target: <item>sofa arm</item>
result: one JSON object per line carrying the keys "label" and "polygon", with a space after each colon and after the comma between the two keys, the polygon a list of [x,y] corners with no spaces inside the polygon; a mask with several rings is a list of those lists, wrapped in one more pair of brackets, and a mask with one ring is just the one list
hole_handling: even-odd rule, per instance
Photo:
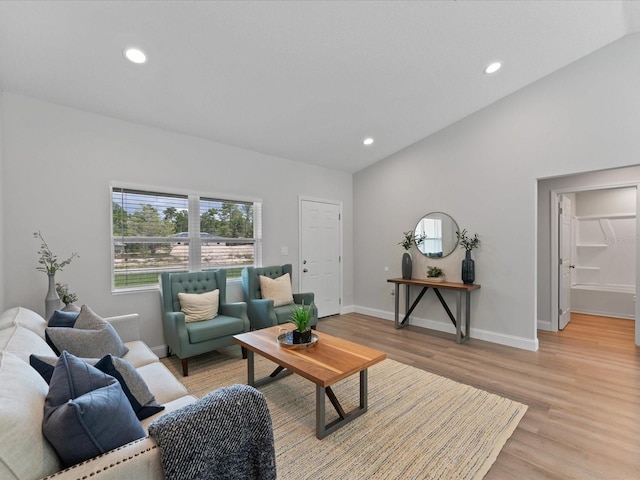
{"label": "sofa arm", "polygon": [[140,480],[156,480],[165,478],[161,458],[161,453],[154,439],[148,436],[130,443],[99,456],[68,468],[47,477],[42,480],[82,480],[86,479],[111,480],[133,479]]}
{"label": "sofa arm", "polygon": [[314,301],[314,293],[310,292],[306,292],[308,293],[295,293],[293,294],[294,302],[297,304],[302,304],[304,301],[304,305],[307,306],[311,305]]}
{"label": "sofa arm", "polygon": [[250,300],[246,303],[248,304],[249,318],[251,322],[251,328],[254,330],[265,328],[277,325],[277,320],[275,314],[273,300],[267,299],[258,299],[254,300]]}
{"label": "sofa arm", "polygon": [[244,321],[245,327],[245,331],[249,331],[250,327],[250,323],[248,317],[248,308],[246,302],[235,302],[231,303],[220,304],[219,312],[223,315],[240,318]]}
{"label": "sofa arm", "polygon": [[136,313],[130,314],[105,318],[114,328],[122,340],[124,342],[128,342],[140,340],[140,323],[139,314]]}

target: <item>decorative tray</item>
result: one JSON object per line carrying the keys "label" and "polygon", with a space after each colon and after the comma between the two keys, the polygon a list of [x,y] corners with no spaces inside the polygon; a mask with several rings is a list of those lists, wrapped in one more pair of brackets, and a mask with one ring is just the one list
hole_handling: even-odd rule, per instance
{"label": "decorative tray", "polygon": [[312,348],[316,345],[318,341],[318,337],[316,334],[312,333],[311,341],[309,343],[305,343],[293,344],[293,333],[291,332],[281,333],[277,338],[278,342],[280,346],[285,348],[292,349],[300,349],[300,350]]}

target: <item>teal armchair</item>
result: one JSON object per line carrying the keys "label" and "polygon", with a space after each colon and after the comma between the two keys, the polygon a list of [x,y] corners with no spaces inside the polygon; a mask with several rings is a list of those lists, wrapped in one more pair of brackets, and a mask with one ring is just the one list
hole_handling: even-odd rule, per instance
{"label": "teal armchair", "polygon": [[[244,297],[247,304],[249,318],[252,331],[289,322],[293,305],[286,305],[275,307],[273,300],[263,299],[261,293],[259,276],[263,275],[273,279],[288,273],[292,278],[292,264],[287,264],[279,266],[259,267],[245,267],[242,272],[242,282]],[[293,293],[294,303],[300,306],[303,302],[307,306],[314,302],[314,293]],[[310,326],[315,330],[318,320],[318,311],[313,303]]]}
{"label": "teal armchair", "polygon": [[[247,313],[247,304],[243,302],[226,303],[226,270],[220,270],[185,273],[161,273],[162,318],[165,341],[169,347],[169,353],[175,353],[182,362],[183,375],[188,377],[188,361],[189,357],[216,350],[223,347],[234,345],[233,336],[250,330],[250,324]],[[185,322],[185,315],[181,310],[178,294],[182,292],[196,294],[214,290],[219,289],[219,301],[218,316],[212,319],[195,322]],[[246,358],[246,350],[243,349],[243,358]]]}

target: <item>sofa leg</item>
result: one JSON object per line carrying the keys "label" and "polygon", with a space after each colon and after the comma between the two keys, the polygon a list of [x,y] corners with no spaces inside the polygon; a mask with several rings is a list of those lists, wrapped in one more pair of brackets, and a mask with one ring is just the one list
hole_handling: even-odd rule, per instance
{"label": "sofa leg", "polygon": [[182,364],[183,376],[188,376],[188,358],[183,358],[185,359],[181,359]]}
{"label": "sofa leg", "polygon": [[243,359],[247,359],[247,351],[246,347],[241,347],[242,351],[242,357]]}

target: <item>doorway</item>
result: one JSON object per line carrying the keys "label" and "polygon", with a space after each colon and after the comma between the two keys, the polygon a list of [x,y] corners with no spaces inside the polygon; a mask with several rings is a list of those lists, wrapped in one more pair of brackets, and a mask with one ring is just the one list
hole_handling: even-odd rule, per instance
{"label": "doorway", "polygon": [[301,197],[299,201],[300,227],[299,237],[300,241],[299,250],[300,254],[299,265],[300,292],[314,292],[314,302],[318,310],[318,318],[340,314],[342,286],[342,269],[341,265],[342,237],[342,203],[335,201]]}
{"label": "doorway", "polygon": [[[552,276],[552,331],[562,330],[568,322],[572,312],[634,320],[638,317],[635,299],[638,288],[636,279],[638,270],[637,251],[639,229],[636,213],[638,209],[638,183],[551,190],[551,218],[558,221],[552,223],[551,246]],[[636,327],[636,345],[640,333]]]}

